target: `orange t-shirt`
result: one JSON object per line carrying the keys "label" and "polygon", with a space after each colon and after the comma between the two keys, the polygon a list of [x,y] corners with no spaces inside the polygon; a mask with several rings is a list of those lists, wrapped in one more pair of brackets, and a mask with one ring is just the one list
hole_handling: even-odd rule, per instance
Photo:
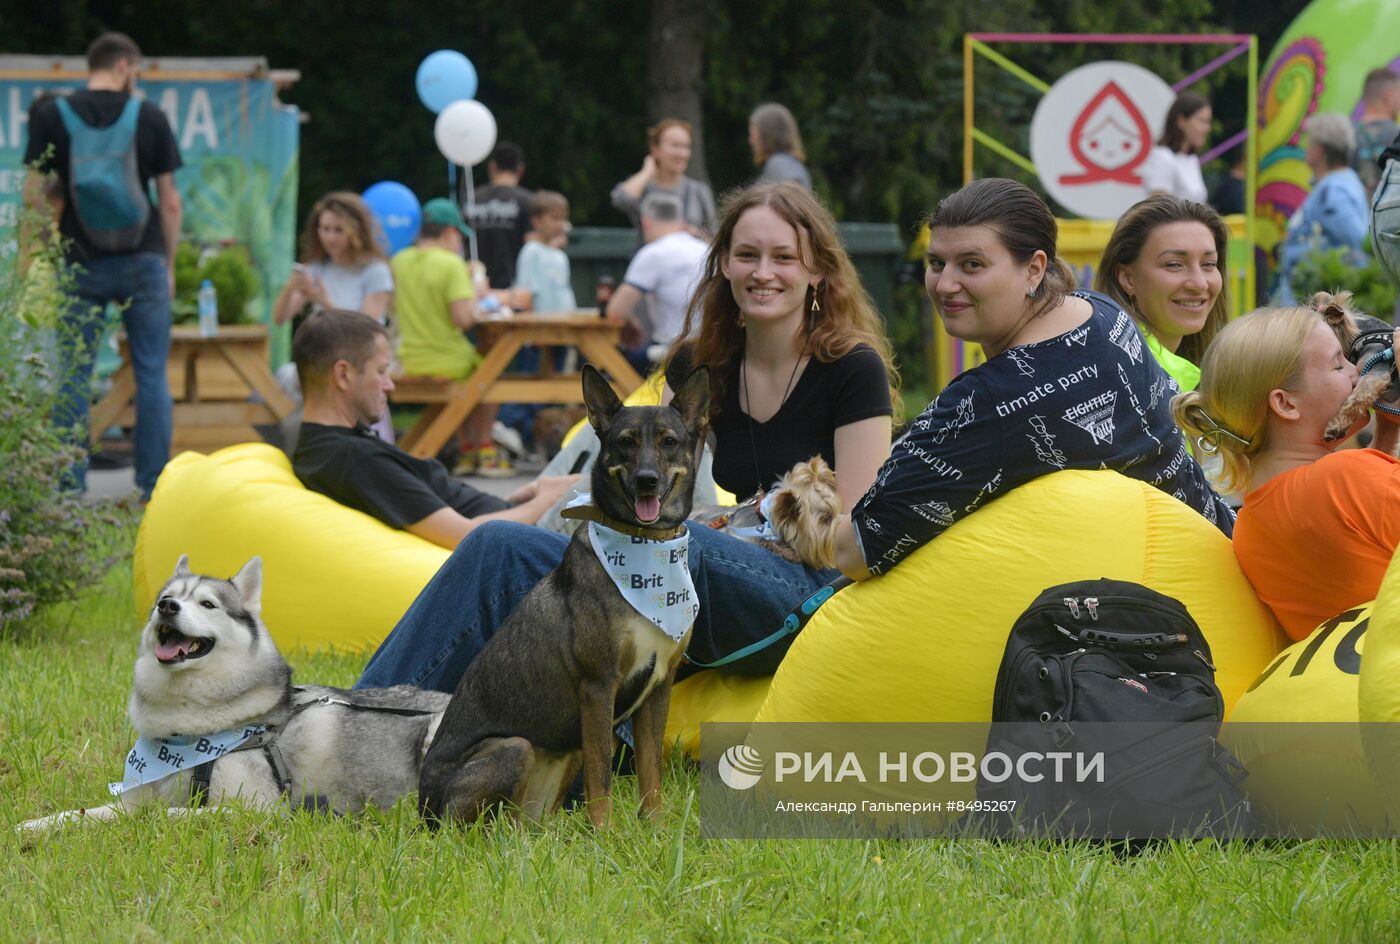
{"label": "orange t-shirt", "polygon": [[1269,606],[1289,636],[1296,641],[1305,638],[1317,625],[1347,609],[1374,600],[1400,538],[1400,460],[1373,449],[1340,451],[1277,476],[1246,496],[1234,528],[1233,547],[1242,569],[1262,601]]}

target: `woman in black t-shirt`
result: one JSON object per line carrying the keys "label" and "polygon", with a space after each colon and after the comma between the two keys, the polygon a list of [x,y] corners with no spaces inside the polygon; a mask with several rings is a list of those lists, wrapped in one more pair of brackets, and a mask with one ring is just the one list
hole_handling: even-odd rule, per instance
{"label": "woman in black t-shirt", "polygon": [[720,208],[717,232],[681,336],[667,361],[667,396],[696,365],[709,365],[713,379],[711,423],[715,438],[715,480],[741,499],[766,488],[797,463],[820,454],[837,473],[838,490],[847,509],[867,490],[889,452],[895,377],[889,345],[878,316],[838,238],[834,219],[809,191],[790,182],[753,185],[730,196]]}

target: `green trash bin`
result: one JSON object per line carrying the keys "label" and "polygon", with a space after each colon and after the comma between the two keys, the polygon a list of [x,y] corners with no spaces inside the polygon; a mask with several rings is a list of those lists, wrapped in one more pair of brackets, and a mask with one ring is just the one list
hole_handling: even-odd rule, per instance
{"label": "green trash bin", "polygon": [[897,224],[852,222],[838,224],[838,231],[867,291],[881,314],[887,321],[894,316],[894,287],[898,271],[902,263],[905,250]]}
{"label": "green trash bin", "polygon": [[611,276],[615,285],[621,283],[628,263],[640,244],[640,235],[635,229],[616,227],[575,227],[570,231],[567,253],[569,258],[571,279],[578,305],[583,308],[595,307],[598,278],[603,275]]}

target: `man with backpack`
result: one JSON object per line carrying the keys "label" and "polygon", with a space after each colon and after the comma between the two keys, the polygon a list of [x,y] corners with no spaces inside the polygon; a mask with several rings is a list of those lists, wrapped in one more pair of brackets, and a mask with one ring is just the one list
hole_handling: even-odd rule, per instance
{"label": "man with backpack", "polygon": [[[44,176],[52,171],[63,187],[59,231],[66,242],[65,257],[74,275],[66,326],[62,333],[63,385],[54,418],[59,427],[75,433],[75,441],[86,443],[92,368],[108,302],[120,303],[136,382],[135,481],[147,499],[168,458],[172,427],[172,402],[166,378],[175,262],[183,209],[172,174],[182,163],[174,133],[160,108],[133,97],[142,54],[132,38],[114,31],[99,36],[87,50],[89,77],[86,88],[38,105],[31,115],[24,161],[30,169],[25,182],[26,203],[34,210],[50,215],[54,208],[44,197]],[[85,459],[73,468],[74,487],[85,488]],[[150,199],[150,181],[155,180],[156,202]]]}

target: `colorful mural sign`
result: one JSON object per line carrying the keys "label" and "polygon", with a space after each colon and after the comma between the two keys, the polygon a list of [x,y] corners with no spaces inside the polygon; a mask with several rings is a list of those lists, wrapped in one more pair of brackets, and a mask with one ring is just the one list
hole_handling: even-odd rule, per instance
{"label": "colorful mural sign", "polygon": [[[230,77],[228,72],[209,72],[209,79],[196,72],[181,72],[180,78],[142,80],[137,93],[158,104],[169,120],[186,164],[174,176],[184,204],[183,239],[202,245],[242,244],[248,250],[260,278],[263,318],[268,320],[274,299],[289,276],[294,251],[299,142],[299,110],[278,101],[270,78]],[[0,252],[13,251],[24,173],[22,159],[27,137],[28,110],[34,99],[44,91],[63,93],[84,86],[85,75],[75,71],[37,79],[33,70],[0,71]],[[286,361],[287,351],[285,332],[273,332],[273,362]]]}
{"label": "colorful mural sign", "polygon": [[1307,117],[1318,112],[1339,112],[1355,118],[1359,114],[1362,85],[1367,71],[1384,66],[1400,73],[1400,31],[1396,27],[1397,8],[1394,0],[1315,0],[1289,25],[1264,66],[1259,95],[1259,169],[1256,202],[1256,236],[1258,248],[1266,254],[1283,240],[1289,218],[1300,207],[1311,188],[1311,175],[1304,161],[1302,124]]}

